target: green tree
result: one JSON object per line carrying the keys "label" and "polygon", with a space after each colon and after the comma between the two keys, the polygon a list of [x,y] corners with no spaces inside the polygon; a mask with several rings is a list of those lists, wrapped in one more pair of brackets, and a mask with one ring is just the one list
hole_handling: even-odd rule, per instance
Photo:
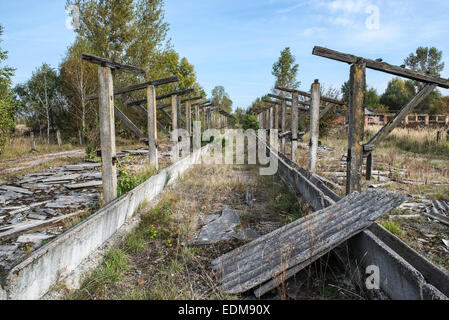
{"label": "green tree", "polygon": [[216,86],[212,91],[212,98],[211,100],[213,104],[217,106],[221,109],[229,113],[233,112],[232,111],[232,105],[233,103],[229,96],[226,92],[224,87],[222,86]]}
{"label": "green tree", "polygon": [[[419,47],[415,52],[410,54],[405,60],[404,62],[407,67],[418,72],[434,76],[439,77],[445,66],[445,64],[442,60],[443,52],[434,47]],[[442,96],[440,90],[434,90],[422,103],[414,109],[418,112],[435,114],[442,108],[441,99]],[[420,91],[424,87],[424,83],[415,81],[413,83],[416,89],[416,92]]]}
{"label": "green tree", "polygon": [[[11,84],[12,83],[11,79],[14,74],[15,69],[8,66],[1,66],[2,63],[7,60],[8,56],[8,51],[3,51],[0,47],[0,153],[2,153],[7,142],[7,138],[8,134],[12,132],[14,128],[15,123],[14,119],[15,119],[14,115],[17,105],[15,101],[12,97]],[[0,24],[0,42],[2,41],[1,37],[3,34],[3,28]]]}
{"label": "green tree", "polygon": [[88,41],[92,48],[92,52],[106,58],[141,67],[149,71],[148,77],[153,76],[152,70],[157,56],[161,53],[168,31],[168,24],[164,21],[163,0],[117,0],[113,1],[97,0],[68,0],[66,5],[76,5],[80,10],[80,26],[77,31],[80,36]]}
{"label": "green tree", "polygon": [[272,66],[272,74],[276,79],[275,86],[278,86],[291,89],[296,89],[300,86],[300,82],[297,79],[297,74],[299,69],[299,65],[294,63],[296,59],[291,52],[291,49],[288,47],[281,51],[280,59]]}
{"label": "green tree", "polygon": [[59,77],[56,71],[47,64],[45,63],[33,72],[31,79],[27,83],[16,86],[16,91],[21,103],[21,111],[31,122],[32,126],[38,123],[39,125],[44,121],[46,122],[47,136],[47,143],[50,144],[50,131],[52,124],[61,121],[61,116],[64,110],[64,103],[59,90],[60,86]]}
{"label": "green tree", "polygon": [[376,89],[372,88],[371,88],[366,91],[366,96],[365,101],[366,107],[376,112],[381,104],[380,101],[380,97],[378,94]]}
{"label": "green tree", "polygon": [[380,101],[381,104],[389,107],[389,111],[398,111],[404,106],[412,99],[415,94],[415,89],[411,81],[404,81],[399,78],[395,78],[389,82],[385,93],[381,96]]}
{"label": "green tree", "polygon": [[95,123],[96,115],[95,108],[93,103],[87,103],[86,96],[90,93],[95,91],[97,84],[97,68],[92,64],[82,60],[82,52],[89,52],[91,48],[87,40],[77,36],[75,43],[69,47],[66,56],[60,65],[61,90],[68,103],[68,112],[77,120],[72,122],[68,125],[73,129],[81,130],[83,138],[87,132],[87,122]]}

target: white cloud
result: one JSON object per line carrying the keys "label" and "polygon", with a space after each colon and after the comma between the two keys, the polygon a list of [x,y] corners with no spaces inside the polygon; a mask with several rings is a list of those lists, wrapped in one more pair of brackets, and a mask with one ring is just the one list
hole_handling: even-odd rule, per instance
{"label": "white cloud", "polygon": [[334,18],[330,18],[330,21],[332,24],[346,27],[350,27],[355,25],[355,21],[348,18],[341,16],[338,17]]}
{"label": "white cloud", "polygon": [[362,13],[360,12],[364,11],[367,6],[371,3],[365,0],[335,0],[330,2],[326,2],[326,6],[332,11],[334,12],[341,11],[347,14]]}
{"label": "white cloud", "polygon": [[326,31],[327,30],[326,28],[318,27],[312,27],[307,29],[306,29],[300,33],[301,36],[308,37],[314,35],[316,35],[318,33],[322,33]]}

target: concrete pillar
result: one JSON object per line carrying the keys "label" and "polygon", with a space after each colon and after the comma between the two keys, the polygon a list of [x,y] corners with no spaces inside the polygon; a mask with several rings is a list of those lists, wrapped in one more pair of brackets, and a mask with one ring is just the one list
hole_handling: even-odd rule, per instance
{"label": "concrete pillar", "polygon": [[348,195],[355,191],[361,191],[362,185],[363,144],[364,126],[364,112],[366,83],[366,64],[362,62],[357,62],[351,66],[350,77],[350,92],[349,115],[349,126],[348,149],[348,157],[346,191]]}
{"label": "concrete pillar", "polygon": [[117,183],[116,150],[115,132],[114,113],[114,103],[113,82],[111,69],[107,67],[99,67],[99,104],[100,126],[101,153],[102,157],[102,169],[103,191],[104,202],[107,204],[117,198]]}
{"label": "concrete pillar", "polygon": [[157,139],[157,135],[156,118],[157,114],[156,97],[156,91],[154,85],[147,86],[147,125],[148,131],[149,153],[149,157],[150,165],[158,170],[158,160]]}
{"label": "concrete pillar", "polygon": [[318,154],[319,132],[320,107],[321,94],[320,89],[320,83],[316,79],[312,86],[311,91],[311,95],[310,122],[310,148],[309,165],[310,171],[314,173],[316,172],[317,158]]}

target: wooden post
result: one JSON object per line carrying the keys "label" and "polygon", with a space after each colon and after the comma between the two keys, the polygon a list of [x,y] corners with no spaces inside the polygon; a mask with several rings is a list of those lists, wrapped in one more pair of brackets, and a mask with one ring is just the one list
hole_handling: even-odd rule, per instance
{"label": "wooden post", "polygon": [[34,132],[30,132],[30,143],[31,151],[36,151],[36,147],[35,142]]}
{"label": "wooden post", "polygon": [[298,124],[299,118],[298,120],[299,112],[299,107],[298,94],[296,93],[292,93],[292,109],[291,130],[292,134],[291,145],[291,160],[295,162],[296,164],[296,155],[298,147],[298,130],[299,122]]}
{"label": "wooden post", "polygon": [[190,136],[192,135],[192,129],[191,112],[191,103],[192,102],[188,101],[186,103],[186,124],[187,130]]}
{"label": "wooden post", "polygon": [[363,146],[364,124],[364,111],[365,101],[366,79],[366,64],[362,62],[357,62],[351,66],[350,77],[350,92],[349,115],[349,126],[348,149],[348,157],[346,191],[348,195],[355,191],[361,191],[362,183],[362,172],[361,174],[363,159]]}
{"label": "wooden post", "polygon": [[156,91],[154,85],[147,86],[147,123],[148,131],[149,153],[149,157],[150,165],[158,170],[158,158],[157,141],[156,118]]}
{"label": "wooden post", "polygon": [[371,151],[367,156],[366,173],[366,180],[369,181],[371,180],[372,176],[372,171],[373,159],[373,155]]}
{"label": "wooden post", "polygon": [[177,102],[177,96],[175,95],[173,95],[171,101],[171,107],[172,127],[172,131],[177,129],[178,127],[178,121]]}
{"label": "wooden post", "polygon": [[80,145],[83,145],[83,135],[82,130],[79,130],[79,141]]}
{"label": "wooden post", "polygon": [[280,106],[278,105],[276,105],[274,109],[275,109],[275,111],[274,128],[275,129],[279,130],[280,129],[279,125],[280,113]]}
{"label": "wooden post", "polygon": [[310,120],[310,147],[309,166],[312,173],[316,172],[317,157],[318,153],[319,133],[320,106],[321,95],[320,88],[320,84],[318,80],[314,80],[316,81],[312,84],[311,93],[312,97],[311,97]]}
{"label": "wooden post", "polygon": [[62,146],[62,141],[61,136],[59,128],[56,132],[58,147],[61,148]]}
{"label": "wooden post", "polygon": [[440,143],[441,139],[441,131],[437,131],[437,141],[436,139],[437,144]]}
{"label": "wooden post", "polygon": [[[286,102],[284,101],[282,102],[281,111],[281,129],[282,133],[285,133],[286,131]],[[281,143],[281,151],[285,156],[286,152],[286,139],[287,138],[283,137]]]}
{"label": "wooden post", "polygon": [[107,67],[99,67],[99,102],[100,124],[101,156],[102,154],[102,171],[104,199],[105,203],[108,204],[117,198],[117,179],[116,156],[115,130],[114,117],[114,107],[113,82],[111,69]]}

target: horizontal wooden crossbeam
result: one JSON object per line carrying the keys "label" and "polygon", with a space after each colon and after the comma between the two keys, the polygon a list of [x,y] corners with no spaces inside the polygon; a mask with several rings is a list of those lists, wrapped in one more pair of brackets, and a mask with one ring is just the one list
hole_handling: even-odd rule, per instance
{"label": "horizontal wooden crossbeam", "polygon": [[439,87],[449,89],[449,79],[446,79],[425,74],[417,72],[413,70],[404,68],[379,61],[363,58],[348,54],[343,53],[322,47],[316,46],[313,50],[313,54],[319,56],[338,61],[353,64],[358,62],[365,63],[367,68],[410,79],[411,80],[427,83],[431,83],[435,84]]}
{"label": "horizontal wooden crossbeam", "polygon": [[[172,77],[151,81],[144,83],[133,85],[123,88],[121,88],[114,90],[114,96],[122,94],[140,90],[145,89],[150,85],[157,86],[163,85],[179,81],[179,77],[175,76],[173,77]],[[98,99],[98,94],[94,94],[86,97],[86,100],[91,101],[89,100],[94,100]]]}
{"label": "horizontal wooden crossbeam", "polygon": [[143,74],[147,73],[143,69],[133,66],[122,64],[106,59],[92,55],[84,53],[82,55],[82,59],[89,62],[100,65],[103,67],[108,67],[112,69],[123,71],[128,73],[139,74]]}
{"label": "horizontal wooden crossbeam", "polygon": [[[186,90],[174,92],[156,97],[156,100],[161,100],[169,98],[174,95],[180,96],[189,94],[195,91],[193,90],[195,89],[188,89]],[[133,102],[127,103],[127,106],[137,106],[142,104],[146,104],[147,100],[146,99],[142,99],[142,100],[135,101]]]}
{"label": "horizontal wooden crossbeam", "polygon": [[[285,88],[279,87],[278,86],[274,88],[281,91],[292,93],[295,93],[302,96],[309,98],[311,98],[311,94],[310,93],[299,90]],[[340,105],[345,105],[345,103],[343,101],[327,97],[323,97],[322,95],[321,100],[321,102],[325,102]],[[311,103],[307,104],[310,105],[310,104]]]}

